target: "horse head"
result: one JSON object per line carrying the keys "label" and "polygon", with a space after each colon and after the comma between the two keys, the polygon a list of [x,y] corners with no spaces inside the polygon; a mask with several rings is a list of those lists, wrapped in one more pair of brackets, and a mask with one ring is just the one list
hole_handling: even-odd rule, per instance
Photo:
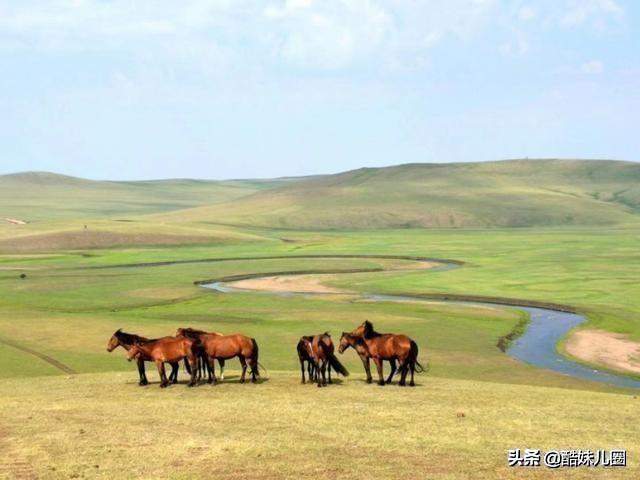
{"label": "horse head", "polygon": [[338,350],[340,354],[344,353],[345,350],[350,347],[354,347],[355,340],[352,334],[351,334],[347,332],[342,332],[342,333]]}
{"label": "horse head", "polygon": [[111,352],[116,348],[121,345],[119,337],[119,334],[123,331],[119,328],[111,337],[107,345],[107,352]]}

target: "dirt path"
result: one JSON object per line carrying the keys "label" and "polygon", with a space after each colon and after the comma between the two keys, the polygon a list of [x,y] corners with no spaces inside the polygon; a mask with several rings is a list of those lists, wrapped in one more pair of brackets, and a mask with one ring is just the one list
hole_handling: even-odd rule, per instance
{"label": "dirt path", "polygon": [[59,361],[45,354],[32,349],[28,347],[23,346],[12,341],[6,339],[0,338],[0,343],[11,347],[21,351],[32,355],[42,360],[65,373],[69,374],[73,374],[77,373],[73,369]]}
{"label": "dirt path", "polygon": [[565,346],[567,352],[571,355],[579,359],[590,363],[601,364],[612,369],[640,374],[640,343],[629,340],[623,335],[597,330],[579,330],[571,335]]}

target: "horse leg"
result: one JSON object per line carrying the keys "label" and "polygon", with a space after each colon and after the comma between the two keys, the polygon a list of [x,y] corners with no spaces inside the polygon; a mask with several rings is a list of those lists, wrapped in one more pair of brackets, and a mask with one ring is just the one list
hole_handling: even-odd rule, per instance
{"label": "horse leg", "polygon": [[330,384],[334,383],[332,382],[331,373],[331,366],[329,363],[327,366],[328,379],[328,383]]}
{"label": "horse leg", "polygon": [[203,355],[203,363],[207,373],[207,378],[208,383],[212,383],[212,373],[210,364],[210,360],[207,354],[205,352]]}
{"label": "horse leg", "polygon": [[169,383],[166,374],[164,363],[160,360],[156,360],[156,364],[160,377],[160,387],[163,388],[167,387]]}
{"label": "horse leg", "polygon": [[378,383],[378,385],[383,386],[385,385],[385,383],[383,375],[383,364],[382,360],[378,358],[374,358],[374,362],[376,365],[378,373],[379,378]]}
{"label": "horse leg", "polygon": [[169,364],[172,366],[172,370],[169,377],[169,382],[173,384],[175,384],[178,382],[179,362],[173,362]]}
{"label": "horse leg", "polygon": [[241,364],[242,370],[240,381],[240,383],[245,383],[246,372],[247,368],[247,364],[246,359],[242,356],[240,356],[239,359]]}
{"label": "horse leg", "polygon": [[222,382],[224,379],[224,374],[225,360],[223,359],[219,359],[218,361],[220,368],[220,378]]}
{"label": "horse leg", "polygon": [[140,359],[137,359],[137,366],[139,374],[139,386],[143,386],[148,384],[148,382],[145,371],[144,360]]}
{"label": "horse leg", "polygon": [[366,380],[368,384],[372,383],[372,377],[370,369],[370,361],[369,357],[363,357],[365,356],[361,357],[361,358],[366,375]]}
{"label": "horse leg", "polygon": [[396,363],[395,359],[391,359],[390,361],[390,365],[391,371],[386,381],[387,384],[390,384],[394,375],[396,371]]}
{"label": "horse leg", "polygon": [[317,384],[318,387],[322,387],[324,383],[323,381],[324,375],[325,373],[323,368],[324,364],[322,361],[318,361],[320,362],[317,362],[315,366],[314,366]]}
{"label": "horse leg", "polygon": [[400,368],[401,372],[401,377],[398,385],[401,386],[405,386],[406,384],[406,378],[408,371],[410,362],[408,358],[401,362]]}
{"label": "horse leg", "polygon": [[[198,368],[199,355],[192,355],[188,357],[188,361],[190,365],[191,369],[190,381],[188,385],[190,387],[192,387],[196,385],[196,380]],[[187,361],[187,358],[185,358],[185,361]]]}
{"label": "horse leg", "polygon": [[304,384],[306,383],[305,376],[305,361],[301,359],[300,359],[301,377],[301,383]]}
{"label": "horse leg", "polygon": [[209,364],[211,372],[211,384],[214,385],[217,383],[217,380],[215,372],[215,358],[211,357],[209,359]]}

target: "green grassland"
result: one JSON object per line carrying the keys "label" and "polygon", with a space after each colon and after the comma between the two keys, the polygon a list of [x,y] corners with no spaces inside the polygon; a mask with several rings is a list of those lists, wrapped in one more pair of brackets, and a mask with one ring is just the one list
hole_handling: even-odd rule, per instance
{"label": "green grassland", "polygon": [[[589,225],[506,229],[388,229],[312,230],[314,207],[299,229],[278,229],[270,216],[257,215],[253,226],[241,227],[223,220],[228,208],[203,207],[142,216],[143,210],[129,209],[128,222],[117,222],[119,215],[91,215],[92,203],[78,214],[88,219],[88,231],[121,235],[108,240],[52,242],[63,232],[84,235],[84,220],[56,213],[29,224],[4,226],[0,231],[0,444],[5,454],[0,463],[0,478],[366,478],[637,478],[640,473],[640,402],[636,392],[571,378],[520,363],[497,349],[498,340],[526,319],[520,310],[499,306],[483,307],[434,301],[417,303],[367,302],[357,295],[287,296],[253,292],[221,294],[193,283],[197,281],[259,272],[368,270],[363,272],[323,275],[322,282],[354,292],[427,294],[448,293],[497,296],[569,304],[588,317],[588,325],[640,339],[639,228],[634,225],[633,187],[620,194],[621,168],[632,179],[633,168],[615,163],[609,178],[594,164],[595,171],[582,175],[576,202],[589,211],[587,178],[598,184],[601,208],[617,212],[582,217],[602,226]],[[134,364],[126,362],[123,350],[106,353],[106,342],[117,327],[151,337],[173,333],[180,325],[254,336],[259,344],[264,381],[257,385],[238,385],[238,362],[229,362],[227,382],[215,387],[202,385],[190,390],[183,384],[160,390],[153,366],[148,366],[151,385],[139,388]],[[340,356],[352,375],[327,389],[300,385],[295,345],[300,335],[330,331],[335,339],[368,318],[379,330],[406,333],[420,344],[420,361],[429,366],[414,389],[365,384],[361,363],[352,350]],[[513,470],[506,467],[506,449],[515,448],[628,448],[628,469]],[[312,255],[401,255],[457,259],[465,264],[452,270],[416,270],[413,260],[345,257],[316,258]],[[252,192],[237,204],[292,187],[292,183]],[[603,200],[606,182],[619,195]],[[75,373],[65,373],[46,359],[54,359]]]}
{"label": "green grassland", "polygon": [[30,222],[49,221],[55,219],[126,218],[130,215],[137,215],[182,209],[199,205],[212,204],[235,199],[284,182],[285,180],[262,181],[258,180],[226,181],[213,181],[184,179],[168,180],[119,182],[107,181],[95,181],[44,172],[30,172],[0,176],[0,213],[4,216]]}
{"label": "green grassland", "polygon": [[174,220],[205,221],[220,223],[298,229],[349,229],[439,227],[505,227],[637,224],[640,204],[640,164],[629,162],[566,160],[510,161],[461,164],[414,164],[383,168],[368,168],[292,182],[252,194],[232,202],[225,203],[223,208],[203,206],[182,212],[163,214],[158,217]]}
{"label": "green grassland", "polygon": [[[296,232],[251,230],[256,239],[222,244],[115,248],[0,257],[0,337],[49,356],[72,368],[78,375],[66,375],[40,359],[3,344],[0,358],[1,430],[12,460],[0,467],[10,477],[24,471],[42,478],[95,477],[191,478],[205,474],[223,478],[374,478],[472,478],[480,471],[485,478],[544,478],[548,471],[513,471],[504,466],[507,447],[559,448],[628,448],[631,459],[637,458],[640,413],[635,395],[601,384],[573,379],[516,362],[496,348],[497,341],[522,321],[522,314],[514,309],[440,303],[370,303],[348,295],[313,297],[252,293],[222,294],[194,285],[193,281],[246,273],[315,270],[385,269],[381,271],[327,276],[325,282],[358,291],[408,293],[454,292],[536,299],[576,305],[598,327],[627,332],[637,338],[637,286],[627,280],[637,263],[638,230],[549,229],[457,232],[441,231]],[[266,381],[256,386],[237,384],[238,367],[231,362],[229,383],[218,388],[203,385],[191,390],[180,384],[162,392],[156,384],[138,388],[136,371],[119,350],[109,354],[105,349],[110,334],[119,327],[150,336],[169,334],[182,325],[250,334],[258,340]],[[382,331],[405,331],[421,345],[421,358],[430,368],[414,390],[366,385],[360,362],[351,350],[341,357],[353,375],[327,390],[299,385],[295,344],[299,335],[330,330],[335,337],[368,318]],[[294,258],[322,254],[397,254],[454,258],[467,262],[460,268],[446,271],[410,270],[412,261],[345,258]],[[581,469],[564,473],[563,478],[635,478],[639,467],[634,459],[625,471]],[[289,254],[288,259],[255,259]],[[150,365],[150,379],[158,377]]]}

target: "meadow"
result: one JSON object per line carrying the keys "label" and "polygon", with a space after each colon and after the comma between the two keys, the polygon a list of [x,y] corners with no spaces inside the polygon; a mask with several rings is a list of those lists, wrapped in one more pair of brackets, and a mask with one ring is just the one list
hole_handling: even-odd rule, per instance
{"label": "meadow", "polygon": [[[175,245],[124,245],[119,247],[4,254],[0,256],[0,341],[0,406],[0,440],[7,452],[0,474],[20,478],[192,478],[196,476],[238,478],[479,478],[548,478],[549,469],[507,469],[507,448],[628,448],[628,469],[571,469],[562,471],[562,478],[636,478],[639,472],[640,411],[636,392],[566,377],[517,362],[497,349],[498,340],[527,318],[516,309],[442,303],[371,303],[349,295],[313,297],[251,293],[220,294],[196,285],[196,281],[257,272],[368,270],[372,271],[319,276],[324,283],[356,292],[395,293],[456,293],[521,298],[567,304],[586,314],[591,326],[640,338],[638,285],[633,280],[639,261],[637,247],[640,231],[633,227],[461,230],[300,231],[233,227],[196,223],[184,226],[217,235],[223,227],[230,235],[222,242]],[[123,350],[106,353],[106,342],[117,327],[148,336],[172,334],[181,325],[230,333],[240,331],[258,339],[261,361],[267,369],[262,384],[237,385],[238,367],[231,361],[228,382],[218,386],[157,388],[157,374],[149,364],[151,386],[139,388],[134,364],[126,362]],[[368,318],[381,331],[403,332],[416,339],[429,370],[412,390],[364,384],[361,364],[352,350],[340,357],[353,375],[326,389],[300,385],[295,345],[301,335],[329,330],[337,341],[341,331],[350,330]],[[355,255],[359,254],[423,256],[461,260],[465,265],[453,270],[416,270],[411,260],[365,258],[295,258],[306,255]],[[36,351],[69,367],[75,374],[66,373],[28,352]],[[167,227],[147,219],[136,227],[150,231]]]}

